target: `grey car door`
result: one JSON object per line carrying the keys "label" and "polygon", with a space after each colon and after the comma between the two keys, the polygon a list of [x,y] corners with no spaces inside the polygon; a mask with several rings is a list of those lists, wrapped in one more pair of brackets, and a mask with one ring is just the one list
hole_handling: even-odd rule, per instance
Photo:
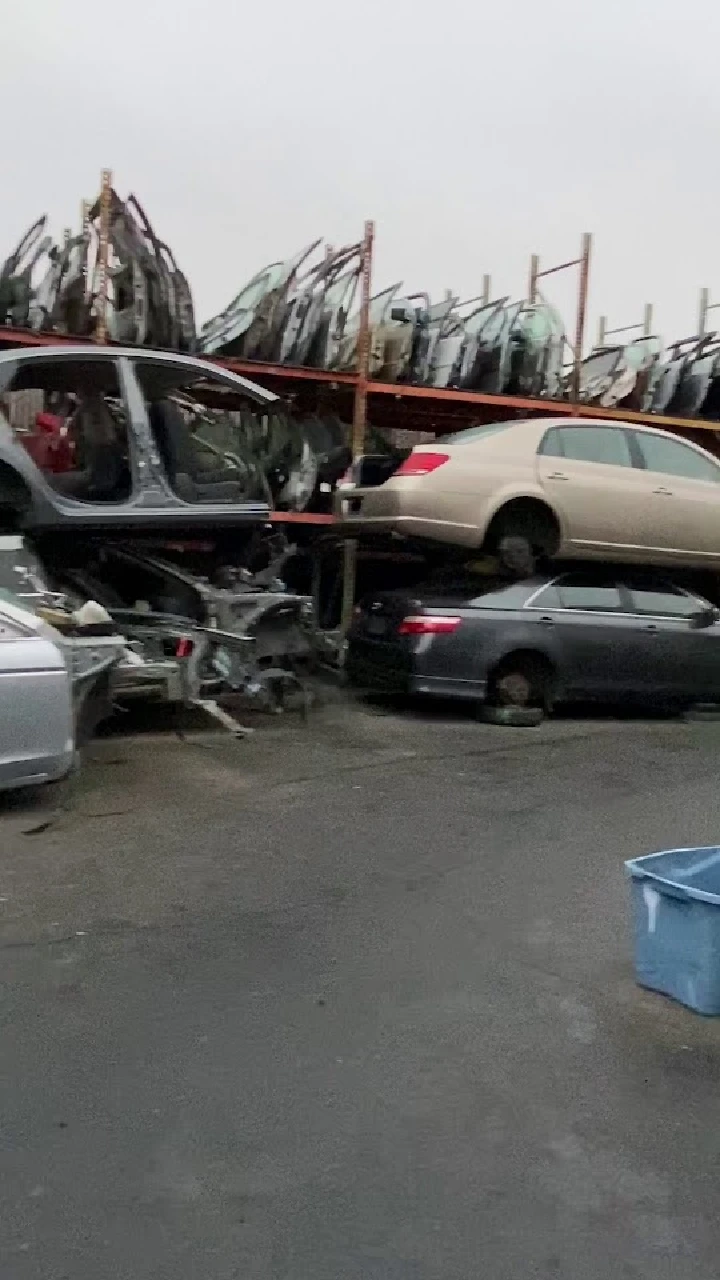
{"label": "grey car door", "polygon": [[672,583],[661,580],[651,581],[630,577],[624,581],[634,619],[635,636],[641,637],[643,690],[658,697],[699,699],[720,696],[720,626],[716,624],[700,628],[693,626],[691,621],[698,613],[711,607],[707,602]]}
{"label": "grey car door", "polygon": [[543,630],[546,650],[552,654],[556,670],[558,697],[571,699],[611,699],[624,693],[634,677],[625,658],[623,648],[628,622],[619,588],[613,578],[579,572],[562,576],[530,598],[526,606],[528,613]]}

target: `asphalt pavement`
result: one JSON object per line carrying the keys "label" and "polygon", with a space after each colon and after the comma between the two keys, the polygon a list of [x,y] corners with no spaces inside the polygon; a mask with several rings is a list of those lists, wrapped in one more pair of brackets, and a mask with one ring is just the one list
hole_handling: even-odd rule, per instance
{"label": "asphalt pavement", "polygon": [[113,736],[92,744],[83,773],[67,788],[35,802],[4,800],[0,810],[0,941],[2,969],[0,1255],[1,1280],[576,1280],[715,1280],[719,1269],[720,1025],[634,986],[623,859],[670,845],[714,843],[720,835],[720,724],[563,719],[535,729],[497,729],[445,711],[403,713],[331,702],[304,721],[292,715],[267,720],[244,742],[213,734]]}

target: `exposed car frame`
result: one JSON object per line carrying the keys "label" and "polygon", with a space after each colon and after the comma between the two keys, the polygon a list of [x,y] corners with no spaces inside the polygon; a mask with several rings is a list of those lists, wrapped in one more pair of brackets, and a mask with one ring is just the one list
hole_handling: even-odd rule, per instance
{"label": "exposed car frame", "polygon": [[279,402],[277,396],[252,381],[191,356],[121,347],[100,348],[85,343],[61,347],[14,350],[0,353],[0,396],[8,389],[17,368],[31,372],[33,366],[83,361],[89,366],[113,365],[127,411],[127,426],[133,489],[125,502],[99,503],[77,500],[55,490],[16,437],[8,423],[0,415],[0,512],[18,515],[21,527],[28,532],[98,530],[131,536],[133,532],[183,530],[190,534],[202,527],[216,528],[246,526],[268,519],[269,503],[253,500],[232,503],[186,502],[173,490],[151,430],[144,398],[134,368],[139,363],[201,379],[211,379],[230,393],[265,409]]}

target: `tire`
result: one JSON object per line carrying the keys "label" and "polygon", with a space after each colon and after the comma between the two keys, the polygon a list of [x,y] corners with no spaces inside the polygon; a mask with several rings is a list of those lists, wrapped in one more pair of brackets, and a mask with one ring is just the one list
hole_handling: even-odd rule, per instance
{"label": "tire", "polygon": [[538,724],[552,707],[552,671],[550,665],[539,655],[519,653],[505,658],[492,673],[486,706],[495,723],[515,723]]}
{"label": "tire", "polygon": [[480,719],[486,723],[511,727],[535,727],[542,723],[544,716],[544,710],[539,707],[526,707],[498,706],[483,704],[480,710]]}

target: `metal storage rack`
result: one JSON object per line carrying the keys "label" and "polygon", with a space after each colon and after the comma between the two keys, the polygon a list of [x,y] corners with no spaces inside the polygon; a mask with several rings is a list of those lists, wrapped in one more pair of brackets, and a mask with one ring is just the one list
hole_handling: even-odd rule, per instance
{"label": "metal storage rack", "polygon": [[[699,433],[716,432],[718,424],[698,419],[687,419],[605,408],[573,402],[373,381],[369,377],[370,335],[369,323],[374,233],[374,223],[367,221],[362,239],[360,272],[361,280],[357,370],[353,373],[336,373],[323,370],[233,359],[213,358],[210,362],[248,376],[282,396],[294,408],[304,413],[321,407],[352,423],[351,444],[353,458],[363,453],[368,417],[378,428],[396,428],[442,435],[472,423],[540,416],[615,418],[658,426],[696,440]],[[539,256],[531,256],[527,297],[532,301],[539,297],[539,281],[548,275],[574,268],[578,269],[577,301],[573,348],[573,386],[577,397],[584,341],[590,271],[592,236],[583,234],[579,257],[541,271]],[[103,169],[99,203],[100,312],[96,342],[107,342],[107,330],[101,302],[107,297],[108,227],[111,173]],[[0,328],[0,348],[77,343],[75,338],[8,328]],[[300,526],[317,527],[319,536],[326,536],[335,522],[332,514],[273,512],[271,518],[277,524]],[[343,601],[342,620],[347,623],[354,599],[356,542],[344,542]],[[602,338],[634,328],[649,329],[653,309],[647,304],[643,324],[608,330],[605,318],[600,321]],[[705,330],[707,313],[711,309],[707,290],[701,291],[701,333]],[[484,277],[483,289],[489,296],[490,277]]]}

